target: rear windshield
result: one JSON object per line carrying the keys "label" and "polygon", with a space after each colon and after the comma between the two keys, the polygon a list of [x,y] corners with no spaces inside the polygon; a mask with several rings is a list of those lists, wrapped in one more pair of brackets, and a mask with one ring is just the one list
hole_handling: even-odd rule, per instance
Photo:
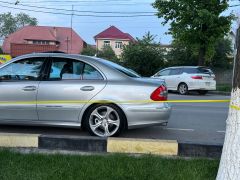
{"label": "rear windshield", "polygon": [[141,76],[134,71],[130,69],[128,69],[122,66],[117,64],[110,61],[104,60],[100,61],[107,65],[121,72],[130,77],[136,78],[140,78]]}
{"label": "rear windshield", "polygon": [[199,68],[185,68],[182,70],[186,73],[191,74],[213,74],[213,73],[210,69],[202,67],[197,67]]}

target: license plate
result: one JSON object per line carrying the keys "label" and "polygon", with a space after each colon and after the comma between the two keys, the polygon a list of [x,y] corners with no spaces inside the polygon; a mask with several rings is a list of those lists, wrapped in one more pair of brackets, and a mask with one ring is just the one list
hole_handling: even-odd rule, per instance
{"label": "license plate", "polygon": [[210,82],[206,82],[206,86],[210,86]]}

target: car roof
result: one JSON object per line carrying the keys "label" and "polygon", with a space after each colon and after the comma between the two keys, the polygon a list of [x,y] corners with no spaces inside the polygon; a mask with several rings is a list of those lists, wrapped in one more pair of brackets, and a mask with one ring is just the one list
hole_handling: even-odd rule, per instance
{"label": "car roof", "polygon": [[174,66],[172,67],[168,67],[167,69],[181,68],[207,68],[209,67],[201,66]]}

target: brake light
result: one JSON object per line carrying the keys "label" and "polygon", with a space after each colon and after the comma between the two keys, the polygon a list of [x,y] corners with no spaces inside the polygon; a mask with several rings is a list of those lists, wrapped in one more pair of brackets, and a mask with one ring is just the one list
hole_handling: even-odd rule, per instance
{"label": "brake light", "polygon": [[161,85],[161,86],[154,90],[150,97],[153,101],[166,101],[168,97],[167,87],[163,85]]}
{"label": "brake light", "polygon": [[203,79],[203,77],[201,76],[193,76],[190,78],[195,79]]}

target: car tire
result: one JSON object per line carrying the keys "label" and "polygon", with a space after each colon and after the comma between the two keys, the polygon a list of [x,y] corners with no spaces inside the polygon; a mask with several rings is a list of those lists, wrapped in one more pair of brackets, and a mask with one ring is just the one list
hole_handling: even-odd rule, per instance
{"label": "car tire", "polygon": [[178,86],[178,91],[181,95],[185,95],[188,94],[188,87],[186,83],[180,83]]}
{"label": "car tire", "polygon": [[205,95],[209,92],[206,90],[198,90],[198,93],[201,95]]}
{"label": "car tire", "polygon": [[84,126],[89,133],[94,136],[105,137],[109,137],[118,136],[123,130],[125,128],[126,120],[125,116],[123,112],[120,108],[113,104],[96,104],[91,107],[86,114],[83,126]]}

